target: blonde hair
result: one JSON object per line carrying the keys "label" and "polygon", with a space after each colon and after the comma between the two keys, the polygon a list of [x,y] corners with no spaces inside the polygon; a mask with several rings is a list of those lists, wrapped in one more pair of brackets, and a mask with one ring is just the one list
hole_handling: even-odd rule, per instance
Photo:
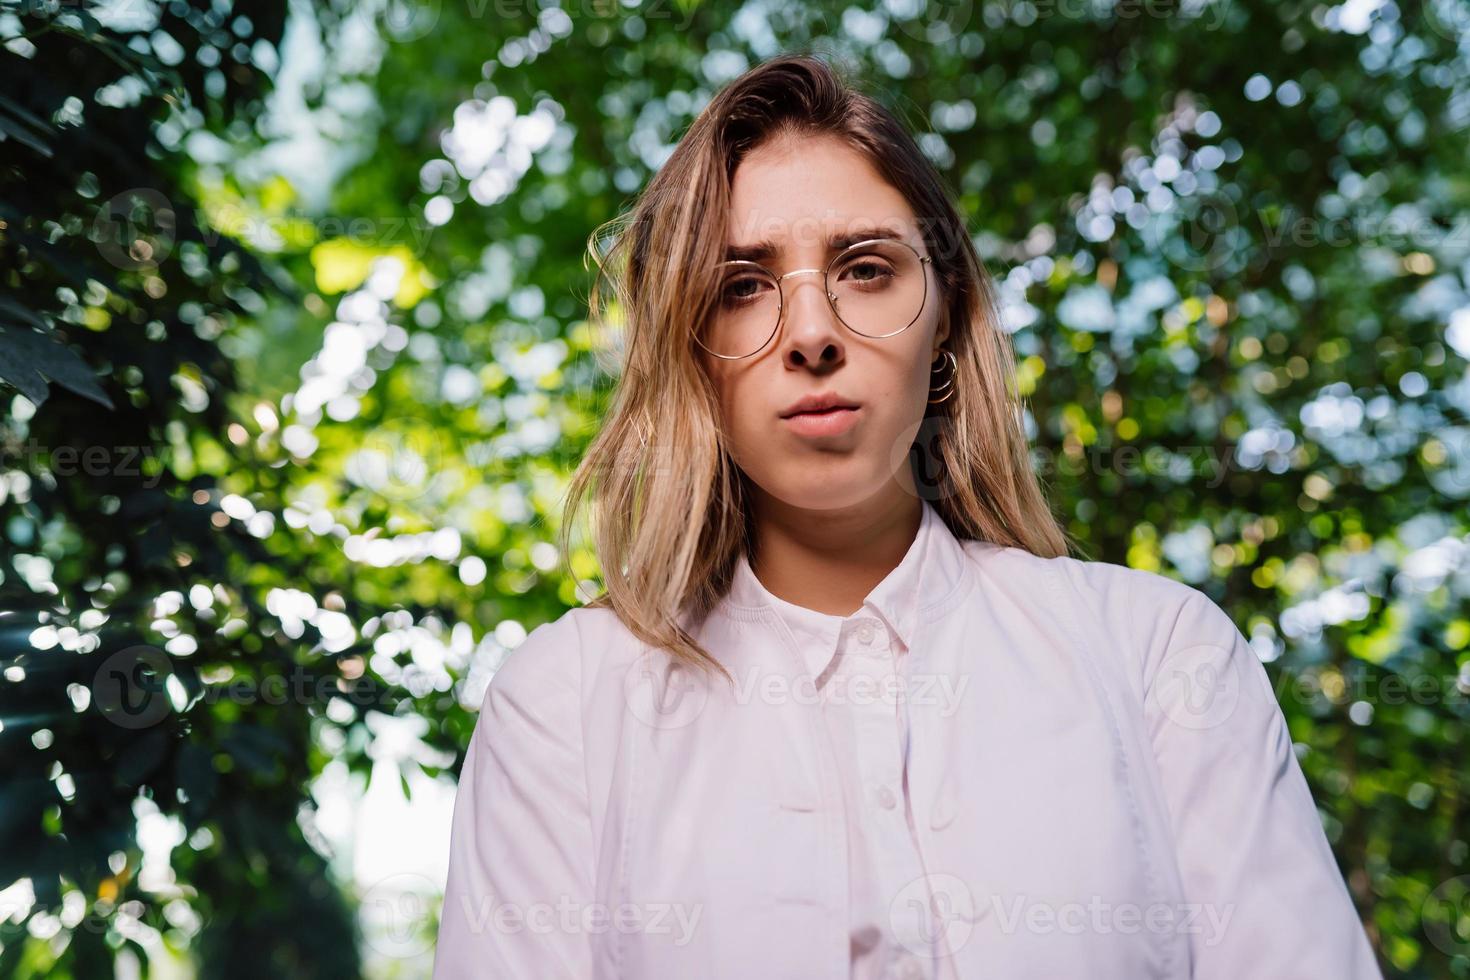
{"label": "blonde hair", "polygon": [[[947,342],[957,361],[952,397],[932,407],[920,430],[932,433],[910,453],[942,467],[944,488],[931,502],[957,538],[986,540],[1049,558],[1068,553],[1069,539],[1051,513],[1030,464],[1009,338],[1000,327],[993,288],[942,180],[896,116],[824,61],[804,53],[766,60],[727,85],[703,110],[629,210],[598,227],[589,238],[588,254],[598,267],[589,298],[591,323],[623,343],[609,414],[571,480],[562,517],[562,555],[570,555],[571,528],[590,495],[594,500],[593,539],[607,589],[588,605],[612,608],[633,635],[692,667],[724,669],[689,632],[721,600],[752,537],[748,487],[723,440],[715,388],[699,362],[693,337],[717,293],[710,271],[724,256],[732,176],[744,155],[775,136],[824,134],[838,137],[863,154],[918,215],[952,329]],[[929,482],[916,468],[916,487]],[[599,239],[612,243],[600,256]]]}

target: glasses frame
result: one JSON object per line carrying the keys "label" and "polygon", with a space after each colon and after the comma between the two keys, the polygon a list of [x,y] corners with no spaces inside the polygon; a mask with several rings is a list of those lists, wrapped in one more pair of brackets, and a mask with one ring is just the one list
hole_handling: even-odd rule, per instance
{"label": "glasses frame", "polygon": [[[750,260],[728,260],[717,264],[715,268],[719,270],[734,266],[758,270],[775,281],[778,301],[778,312],[770,333],[761,344],[748,354],[726,355],[711,350],[699,340],[697,329],[694,338],[701,348],[712,356],[728,360],[737,360],[754,356],[764,350],[779,332],[783,323],[785,304],[783,282],[790,277],[809,274],[822,274],[823,287],[829,306],[837,320],[847,329],[860,336],[870,339],[883,339],[894,336],[908,329],[922,314],[927,304],[928,276],[924,267],[932,265],[932,256],[921,255],[913,245],[899,238],[880,236],[853,243],[833,256],[824,268],[811,268],[792,270],[779,276],[760,263]],[[909,250],[918,260],[923,279],[924,290],[919,309],[908,323],[886,334],[874,335],[866,334],[851,326],[836,307],[836,295],[831,291],[829,277],[832,268],[849,253],[877,243],[895,243]]]}

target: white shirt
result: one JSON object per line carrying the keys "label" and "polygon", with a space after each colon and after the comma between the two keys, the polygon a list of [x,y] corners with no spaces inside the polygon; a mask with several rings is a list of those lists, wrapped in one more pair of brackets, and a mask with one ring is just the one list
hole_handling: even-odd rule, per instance
{"label": "white shirt", "polygon": [[[849,980],[855,969],[932,972],[936,978],[1194,980],[1382,980],[1331,850],[1264,668],[1229,616],[1201,591],[1154,573],[956,538],[927,500],[921,543],[868,597],[856,620],[877,619],[906,679],[907,766],[891,751],[904,726],[869,704],[831,712],[834,687],[815,698],[812,664],[864,647],[823,622],[775,605],[753,576],[736,574],[725,597],[705,620],[681,622],[736,680],[690,671],[635,638],[608,608],[578,608],[533,630],[495,672],[462,767],[434,976],[540,980],[559,977],[634,980]],[[853,939],[875,923],[882,939],[871,955],[853,956]],[[929,958],[907,947],[916,929],[932,939]],[[907,794],[892,785],[896,766],[906,772]],[[818,624],[805,641],[790,625]]]}
{"label": "white shirt", "polygon": [[[768,604],[778,613],[818,690],[853,820],[847,821],[851,908],[851,980],[929,980],[937,974],[932,960],[943,954],[933,944],[943,928],[929,912],[930,896],[906,895],[903,889],[926,875],[912,816],[907,781],[908,721],[903,693],[907,646],[885,617],[884,610],[917,601],[921,568],[937,513],[926,505],[916,537],[897,566],[867,596],[860,608],[848,616],[829,615],[788,602],[766,590],[742,555],[737,572],[736,595]],[[909,620],[894,616],[900,626]]]}

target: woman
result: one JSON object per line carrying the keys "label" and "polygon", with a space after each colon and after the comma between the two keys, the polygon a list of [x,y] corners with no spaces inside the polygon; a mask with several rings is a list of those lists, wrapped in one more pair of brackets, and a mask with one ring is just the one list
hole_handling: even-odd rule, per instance
{"label": "woman", "polygon": [[1324,834],[1265,671],[1230,618],[1199,590],[1148,572],[1072,558],[1029,468],[1009,348],[971,240],[937,176],[896,118],[811,56],[786,56],[762,64],[724,89],[700,115],[633,209],[608,262],[620,322],[599,290],[593,310],[627,332],[614,408],[573,481],[563,533],[590,494],[607,593],[532,632],[494,675],[462,771],[435,971],[437,978],[1118,978],[1368,978],[1380,975]]}

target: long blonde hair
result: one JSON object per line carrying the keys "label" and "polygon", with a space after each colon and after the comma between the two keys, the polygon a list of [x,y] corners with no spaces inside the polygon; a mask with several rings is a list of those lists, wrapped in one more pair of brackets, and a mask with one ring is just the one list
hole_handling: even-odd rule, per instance
{"label": "long blonde hair", "polygon": [[633,635],[692,667],[726,670],[694,640],[690,630],[720,601],[753,537],[747,481],[726,448],[714,386],[699,362],[693,337],[718,292],[710,271],[724,256],[732,176],[742,157],[775,135],[836,135],[864,155],[918,215],[952,329],[947,342],[957,361],[953,396],[932,407],[910,454],[917,487],[934,484],[936,468],[943,487],[931,501],[957,538],[986,540],[1046,557],[1068,554],[1070,541],[1049,509],[1030,464],[1010,342],[1000,325],[993,288],[941,178],[893,113],[813,54],[789,54],[763,62],[729,84],[705,107],[630,209],[593,231],[587,253],[598,267],[589,296],[590,322],[621,345],[610,412],[569,483],[561,530],[562,555],[570,555],[571,528],[589,496],[594,500],[593,539],[607,589],[588,605],[612,608]]}

